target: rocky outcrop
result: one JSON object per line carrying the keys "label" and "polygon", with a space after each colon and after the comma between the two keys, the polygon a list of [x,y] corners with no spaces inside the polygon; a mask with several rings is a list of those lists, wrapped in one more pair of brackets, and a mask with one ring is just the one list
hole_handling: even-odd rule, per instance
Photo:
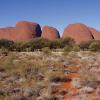
{"label": "rocky outcrop", "polygon": [[0,31],[0,39],[6,39],[16,41],[25,41],[30,40],[35,37],[40,37],[41,35],[41,29],[39,25],[40,24],[25,21],[20,21],[22,22],[18,22],[16,25],[16,27],[1,28]]}
{"label": "rocky outcrop", "polygon": [[49,26],[44,26],[42,30],[42,37],[49,40],[54,40],[60,38],[60,37],[59,33],[57,29]]}
{"label": "rocky outcrop", "polygon": [[89,28],[95,40],[100,40],[100,31],[97,30],[93,28]]}
{"label": "rocky outcrop", "polygon": [[10,27],[6,28],[0,28],[0,39],[4,39],[13,40],[15,39],[16,40],[18,36],[17,34],[16,36],[17,31],[16,33],[16,28],[14,27]]}
{"label": "rocky outcrop", "polygon": [[93,39],[93,37],[90,30],[89,30],[87,26],[83,24],[78,23],[76,24],[71,24],[67,26],[69,27],[65,28],[62,38],[63,36],[63,38],[70,37],[74,39],[76,43],[79,43],[84,41],[88,41]]}
{"label": "rocky outcrop", "polygon": [[[42,30],[41,32],[41,28],[39,24],[32,22],[24,21],[20,21],[18,22],[17,22],[15,27],[0,28],[0,39],[6,39],[16,41],[27,41],[37,37],[42,37],[49,40],[54,40],[60,38],[60,36],[59,32],[56,28],[48,26],[44,26],[42,29]],[[79,23],[75,23],[77,24],[71,24],[66,27],[63,33],[62,39],[63,38],[64,38],[68,37],[73,38],[76,43],[80,43],[84,41],[95,40],[100,40],[100,31],[97,30],[93,28],[87,27],[86,25]]]}

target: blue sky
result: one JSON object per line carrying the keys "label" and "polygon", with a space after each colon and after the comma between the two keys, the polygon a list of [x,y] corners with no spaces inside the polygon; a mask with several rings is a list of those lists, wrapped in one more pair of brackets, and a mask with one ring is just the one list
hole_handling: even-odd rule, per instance
{"label": "blue sky", "polygon": [[100,0],[0,0],[0,27],[14,26],[17,21],[24,20],[36,22],[40,24],[42,26],[47,25],[55,27],[59,30],[61,34],[66,26],[71,23],[76,23],[78,22],[83,23],[89,26],[95,27],[96,29],[100,30]]}

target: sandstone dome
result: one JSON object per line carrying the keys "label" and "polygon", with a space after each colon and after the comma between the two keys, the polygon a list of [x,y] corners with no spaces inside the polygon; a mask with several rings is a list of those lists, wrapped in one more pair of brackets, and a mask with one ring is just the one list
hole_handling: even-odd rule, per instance
{"label": "sandstone dome", "polygon": [[[41,35],[41,29],[39,24],[31,22],[23,21],[19,21],[21,22],[17,22],[16,25],[16,29],[17,29],[19,33],[18,34],[26,35],[27,39],[29,36],[30,38],[34,37],[32,38],[36,37],[40,37]],[[27,38],[27,36],[28,36],[28,37]]]}
{"label": "sandstone dome", "polygon": [[48,26],[44,26],[42,29],[42,37],[49,40],[54,40],[60,38],[59,31],[55,28]]}
{"label": "sandstone dome", "polygon": [[9,27],[5,28],[0,28],[0,39],[5,39],[12,40],[16,40],[17,37],[16,32],[16,28],[14,27]]}
{"label": "sandstone dome", "polygon": [[0,28],[0,39],[6,39],[16,41],[25,41],[30,40],[36,37],[40,37],[42,32],[41,31],[40,25],[36,23],[24,21],[19,21],[21,22],[17,22],[16,26],[14,27]]}
{"label": "sandstone dome", "polygon": [[77,24],[73,24],[67,25],[69,26],[65,28],[64,32],[62,37],[64,38],[68,37],[73,38],[76,43],[79,43],[84,41],[88,41],[93,39],[93,37],[91,33],[91,32],[86,25],[79,23],[75,23]]}

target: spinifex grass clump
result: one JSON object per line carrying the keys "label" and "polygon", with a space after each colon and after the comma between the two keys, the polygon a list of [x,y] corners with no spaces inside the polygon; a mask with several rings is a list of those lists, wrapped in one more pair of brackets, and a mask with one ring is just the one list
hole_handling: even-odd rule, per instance
{"label": "spinifex grass clump", "polygon": [[43,49],[42,47],[42,52],[47,55],[50,55],[52,53],[49,47],[44,47]]}

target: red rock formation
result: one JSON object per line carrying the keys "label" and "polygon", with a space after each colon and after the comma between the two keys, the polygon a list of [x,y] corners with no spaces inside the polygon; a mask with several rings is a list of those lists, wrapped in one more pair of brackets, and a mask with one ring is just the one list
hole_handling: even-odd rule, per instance
{"label": "red rock formation", "polygon": [[10,27],[6,28],[1,28],[0,31],[0,39],[4,39],[13,40],[15,37],[16,33],[16,29],[13,27]]}
{"label": "red rock formation", "polygon": [[30,22],[22,21],[20,23],[19,21],[16,25],[16,27],[2,28],[0,30],[0,39],[6,39],[16,41],[25,41],[30,40],[35,37],[40,37],[41,35],[41,29],[39,25],[40,24]]}
{"label": "red rock formation", "polygon": [[[0,29],[0,39],[6,39],[16,41],[25,41],[30,40],[36,37],[40,37],[40,36],[44,38],[50,40],[54,40],[58,38],[60,38],[60,37],[59,33],[57,29],[49,26],[44,26],[42,31],[41,33],[41,29],[39,25],[40,24],[25,21],[21,21],[17,23],[15,27],[1,28]],[[65,38],[65,37],[69,37],[73,38],[76,42],[77,43],[79,43],[83,41],[88,41],[93,39],[98,40],[100,40],[100,31],[98,31],[92,28],[87,27],[86,25],[77,23],[78,24],[71,24],[67,26],[69,27],[65,28],[65,29],[62,37]],[[41,35],[42,32],[42,36]]]}
{"label": "red rock formation", "polygon": [[65,29],[63,34],[63,38],[68,37],[74,38],[73,39],[77,42],[75,43],[80,43],[80,42],[92,40],[93,38],[90,31],[87,27],[88,26],[86,26],[83,24],[78,23],[76,24],[71,24],[66,28]]}
{"label": "red rock formation", "polygon": [[42,30],[42,37],[49,40],[54,40],[58,38],[60,38],[60,37],[59,33],[57,29],[49,26],[44,26]]}
{"label": "red rock formation", "polygon": [[25,37],[26,35],[26,38],[30,37],[28,38],[36,37],[40,37],[41,35],[41,30],[39,24],[30,22],[22,21],[23,22],[19,22],[16,24],[16,28],[19,33],[24,35]]}
{"label": "red rock formation", "polygon": [[100,31],[97,30],[93,28],[89,28],[95,40],[100,40]]}

